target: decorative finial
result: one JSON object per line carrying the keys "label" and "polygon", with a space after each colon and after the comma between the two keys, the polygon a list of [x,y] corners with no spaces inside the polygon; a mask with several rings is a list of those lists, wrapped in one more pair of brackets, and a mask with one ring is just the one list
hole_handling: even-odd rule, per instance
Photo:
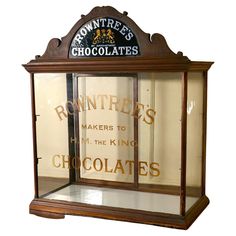
{"label": "decorative finial", "polygon": [[179,51],[178,50],[177,55],[182,56],[183,56],[183,52]]}

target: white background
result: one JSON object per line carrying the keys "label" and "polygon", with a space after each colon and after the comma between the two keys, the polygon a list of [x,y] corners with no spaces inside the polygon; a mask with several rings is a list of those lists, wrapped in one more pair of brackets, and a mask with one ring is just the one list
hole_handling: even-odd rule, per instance
{"label": "white background", "polygon": [[[118,0],[103,0],[92,1],[81,0],[69,1],[49,0],[45,1],[9,0],[0,2],[0,67],[1,71],[0,75],[0,134],[1,138],[0,149],[0,235],[79,235],[85,234],[92,235],[126,235],[130,234],[143,235],[192,235],[235,234],[235,179],[236,157],[235,153],[236,141],[236,115],[235,110],[236,96],[235,69],[236,37],[235,30],[236,14],[233,0],[214,1],[206,0],[191,1],[187,0],[172,1],[168,0],[162,1],[152,0],[138,1]],[[171,49],[176,52],[180,50],[192,60],[216,61],[209,72],[208,129],[207,156],[207,194],[211,201],[209,206],[188,231],[184,231],[146,225],[91,218],[66,216],[65,220],[53,220],[41,218],[28,214],[28,205],[33,197],[33,176],[30,93],[29,75],[21,65],[34,58],[34,55],[42,54],[51,38],[65,36],[82,14],[87,14],[93,6],[111,5],[121,12],[128,11],[130,17],[146,32],[153,33],[157,32],[164,35]]]}

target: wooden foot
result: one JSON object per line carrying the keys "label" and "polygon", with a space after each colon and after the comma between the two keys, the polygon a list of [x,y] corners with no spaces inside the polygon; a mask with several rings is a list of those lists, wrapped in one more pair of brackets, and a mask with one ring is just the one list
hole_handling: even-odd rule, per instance
{"label": "wooden foot", "polygon": [[63,214],[51,212],[39,211],[30,209],[30,214],[32,214],[42,217],[54,219],[61,219],[65,218],[65,215]]}

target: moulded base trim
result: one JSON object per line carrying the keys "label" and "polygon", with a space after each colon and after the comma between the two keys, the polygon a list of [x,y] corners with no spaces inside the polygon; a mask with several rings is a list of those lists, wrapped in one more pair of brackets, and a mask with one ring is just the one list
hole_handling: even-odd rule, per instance
{"label": "moulded base trim", "polygon": [[155,225],[174,228],[183,229],[188,229],[189,227],[196,219],[207,206],[209,204],[209,200],[206,196],[202,196],[187,212],[185,216],[176,215],[164,213],[160,213],[129,209],[111,207],[101,206],[86,204],[79,203],[45,199],[37,198],[32,201],[30,205],[30,213],[39,216],[49,218],[58,219],[62,219],[66,215],[76,215],[94,217],[107,219],[141,223]]}

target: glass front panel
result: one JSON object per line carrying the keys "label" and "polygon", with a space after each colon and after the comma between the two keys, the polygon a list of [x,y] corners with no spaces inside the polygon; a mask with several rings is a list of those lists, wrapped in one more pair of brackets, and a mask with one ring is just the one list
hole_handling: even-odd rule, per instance
{"label": "glass front panel", "polygon": [[[128,208],[158,212],[165,212],[175,214],[179,214],[180,199],[179,195],[180,191],[181,157],[181,83],[182,73],[101,74],[91,75],[73,73],[67,74],[60,73],[54,74],[44,74],[35,74],[35,98],[37,119],[36,123],[37,141],[37,154],[39,158],[38,167],[39,195],[46,198],[117,207]],[[187,205],[192,205],[194,200],[190,195]]]}
{"label": "glass front panel", "polygon": [[192,72],[188,74],[188,90],[187,113],[187,158],[186,181],[186,199],[187,211],[191,207],[194,202],[190,205],[189,201],[190,198],[194,198],[196,202],[200,198],[201,194],[202,158],[202,148],[203,126],[203,82],[203,74],[200,72]]}

